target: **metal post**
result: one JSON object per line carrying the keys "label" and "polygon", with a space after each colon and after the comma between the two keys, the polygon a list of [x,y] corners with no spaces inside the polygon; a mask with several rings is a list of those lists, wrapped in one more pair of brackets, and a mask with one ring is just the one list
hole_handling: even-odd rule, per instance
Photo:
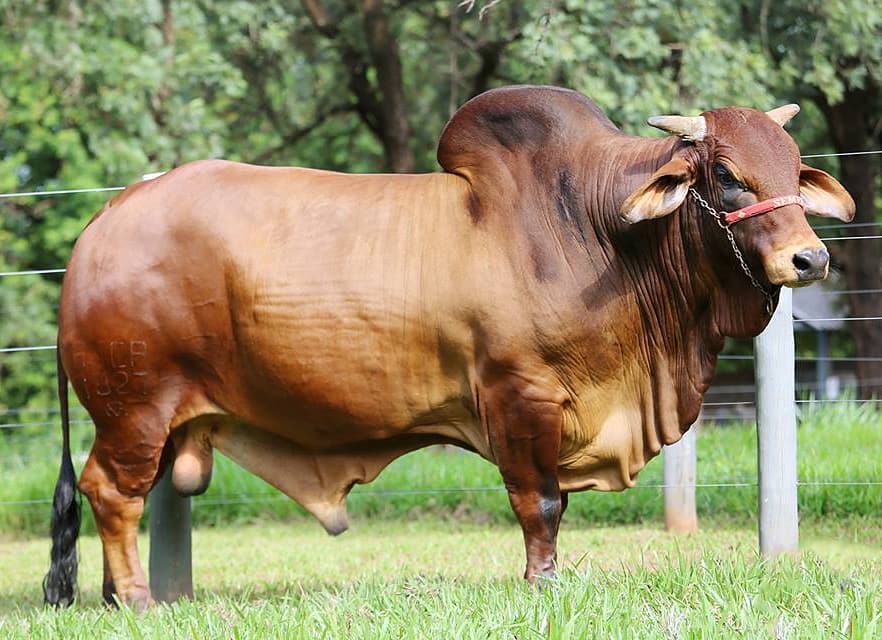
{"label": "metal post", "polygon": [[667,530],[679,533],[697,532],[698,526],[696,507],[696,450],[697,426],[693,425],[683,436],[680,441],[663,449],[665,525]]}
{"label": "metal post", "polygon": [[171,484],[171,470],[169,467],[150,494],[149,501],[150,510],[149,521],[150,544],[149,555],[149,573],[150,589],[155,600],[163,602],[173,602],[181,597],[193,598],[191,545],[190,499],[181,497]]}
{"label": "metal post", "polygon": [[755,359],[757,395],[759,501],[759,540],[761,553],[766,557],[798,550],[797,477],[797,440],[795,406],[795,379],[794,341],[792,317],[792,291],[784,286],[780,293],[778,306],[767,328],[755,340]]}

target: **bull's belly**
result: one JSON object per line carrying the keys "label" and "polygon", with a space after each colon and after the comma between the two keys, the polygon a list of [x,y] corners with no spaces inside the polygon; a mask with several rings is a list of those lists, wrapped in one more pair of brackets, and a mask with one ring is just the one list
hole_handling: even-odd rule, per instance
{"label": "bull's belly", "polygon": [[218,402],[244,420],[311,450],[332,450],[354,444],[398,437],[408,433],[437,434],[445,441],[459,442],[480,451],[486,450],[485,440],[474,412],[467,372],[442,370],[436,354],[418,351],[409,352],[396,349],[396,345],[359,344],[357,340],[312,339],[301,334],[284,336],[280,333],[246,342],[247,348],[238,351],[242,381],[237,385],[227,385],[218,392],[227,398]]}
{"label": "bull's belly", "polygon": [[240,278],[230,292],[232,342],[242,385],[226,392],[243,418],[306,447],[330,449],[353,443],[386,439],[410,432],[438,432],[476,448],[480,444],[471,394],[472,358],[465,347],[468,329],[420,296],[407,294],[416,286],[381,284],[382,279],[337,272],[337,276],[313,279],[289,265],[285,270],[290,277],[263,282]]}
{"label": "bull's belly", "polygon": [[[437,441],[461,444],[481,452],[487,449],[481,435],[479,425],[460,399],[454,398],[423,410],[391,403],[379,405],[371,404],[368,400],[376,397],[380,391],[343,402],[332,402],[333,389],[325,389],[329,395],[311,394],[309,386],[289,394],[275,394],[270,398],[265,394],[253,393],[239,406],[234,408],[235,415],[244,422],[279,436],[296,445],[315,452],[331,452],[362,444],[379,442],[413,434],[432,435],[437,436]],[[343,388],[340,395],[341,400],[348,395]]]}

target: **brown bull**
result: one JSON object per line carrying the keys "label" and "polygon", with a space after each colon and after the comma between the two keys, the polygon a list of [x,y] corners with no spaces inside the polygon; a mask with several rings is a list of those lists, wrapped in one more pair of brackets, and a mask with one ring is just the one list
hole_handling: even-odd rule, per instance
{"label": "brown bull", "polygon": [[[725,336],[754,336],[765,327],[780,285],[793,286],[826,277],[828,256],[802,211],[850,220],[854,202],[833,178],[800,163],[798,148],[781,126],[798,110],[793,105],[768,112],[724,107],[693,118],[663,116],[650,122],[677,135],[655,139],[625,136],[590,100],[575,92],[547,87],[511,87],[488,92],[467,103],[445,127],[437,155],[444,172],[424,175],[348,175],[297,168],[268,168],[218,161],[195,162],[125,190],[94,218],[76,243],[65,279],[59,318],[60,389],[64,416],[65,449],[54,508],[53,564],[45,583],[47,602],[70,603],[75,585],[76,501],[67,437],[66,378],[94,420],[97,435],[79,484],[93,508],[104,551],[104,595],[141,607],[152,601],[135,547],[146,496],[168,464],[176,490],[190,496],[207,489],[215,448],[300,502],[332,534],[347,529],[345,499],[353,484],[370,482],[395,457],[434,443],[457,443],[498,465],[525,538],[527,580],[553,573],[558,526],[570,491],[630,488],[643,465],[695,421]],[[776,201],[729,229],[714,211],[731,212],[774,197],[803,195]]]}

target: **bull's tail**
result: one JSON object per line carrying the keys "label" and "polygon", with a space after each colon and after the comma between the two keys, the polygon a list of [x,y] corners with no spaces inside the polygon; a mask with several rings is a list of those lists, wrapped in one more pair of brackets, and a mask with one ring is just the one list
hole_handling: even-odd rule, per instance
{"label": "bull's tail", "polygon": [[68,379],[61,362],[60,344],[57,354],[58,391],[62,423],[63,445],[61,465],[52,505],[51,526],[52,543],[50,568],[43,581],[44,603],[57,606],[68,606],[73,603],[75,595],[78,564],[76,544],[81,524],[81,509],[80,498],[76,484],[76,477],[71,457],[68,402],[67,395]]}

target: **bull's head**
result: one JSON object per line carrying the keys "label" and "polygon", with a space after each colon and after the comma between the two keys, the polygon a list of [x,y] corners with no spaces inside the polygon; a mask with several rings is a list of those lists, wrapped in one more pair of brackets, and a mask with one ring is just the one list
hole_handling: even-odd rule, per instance
{"label": "bull's head", "polygon": [[[729,216],[731,231],[747,262],[762,268],[765,280],[772,285],[797,286],[827,277],[829,253],[806,221],[804,213],[849,221],[854,217],[855,206],[851,197],[835,179],[826,173],[801,163],[797,145],[782,127],[799,111],[798,105],[786,105],[765,113],[747,108],[721,108],[694,117],[662,116],[651,118],[648,123],[693,143],[682,148],[625,201],[620,212],[625,220],[632,222],[665,216],[681,207],[691,191],[698,207],[717,210],[723,223],[727,212],[743,212],[741,216]],[[710,206],[701,205],[700,195]],[[759,210],[763,215],[750,215]]]}

